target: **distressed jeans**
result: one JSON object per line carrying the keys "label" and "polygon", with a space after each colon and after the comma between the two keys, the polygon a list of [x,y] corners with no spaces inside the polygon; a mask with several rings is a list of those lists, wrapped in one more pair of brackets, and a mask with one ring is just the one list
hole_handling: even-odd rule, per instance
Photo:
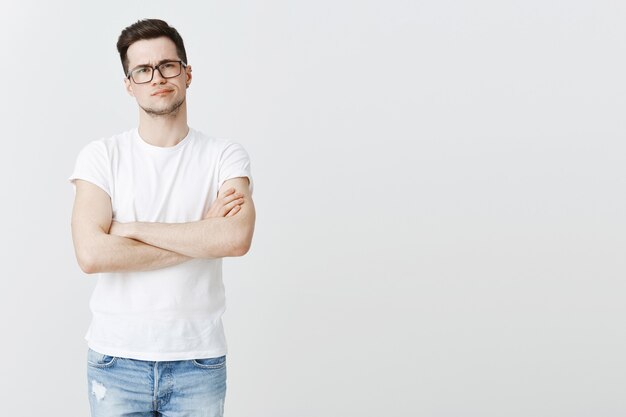
{"label": "distressed jeans", "polygon": [[226,389],[226,356],[221,357],[174,361],[145,361],[105,355],[88,348],[87,361],[88,392],[92,417],[154,417],[158,416],[169,417],[223,417]]}

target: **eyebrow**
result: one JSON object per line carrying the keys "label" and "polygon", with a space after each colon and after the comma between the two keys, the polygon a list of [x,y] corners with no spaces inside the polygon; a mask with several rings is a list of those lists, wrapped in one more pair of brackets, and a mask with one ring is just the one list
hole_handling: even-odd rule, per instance
{"label": "eyebrow", "polygon": [[160,65],[166,62],[174,62],[181,61],[178,59],[164,59],[154,64],[156,65],[152,66],[149,64],[141,64],[136,66],[132,68],[129,72],[131,72],[136,69],[140,67],[152,67]]}

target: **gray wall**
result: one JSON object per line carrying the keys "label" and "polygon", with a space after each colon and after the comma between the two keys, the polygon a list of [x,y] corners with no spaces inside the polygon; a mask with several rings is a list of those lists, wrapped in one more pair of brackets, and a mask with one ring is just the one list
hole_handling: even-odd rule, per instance
{"label": "gray wall", "polygon": [[79,150],[88,142],[137,126],[136,103],[124,93],[115,42],[122,28],[143,17],[161,17],[180,30],[185,40],[194,77],[189,93],[189,125],[210,134],[242,142],[252,158],[257,223],[253,247],[248,256],[224,260],[228,310],[224,317],[229,347],[227,417],[453,416],[620,416],[626,414],[625,313],[625,207],[626,5],[615,1],[301,1],[281,1],[135,2],[15,2],[0,13],[2,149],[0,160],[3,229],[0,292],[2,377],[0,383],[4,416],[88,415],[84,335],[91,316],[87,305],[96,277],[83,274],[76,264],[69,230],[73,191],[67,180]]}

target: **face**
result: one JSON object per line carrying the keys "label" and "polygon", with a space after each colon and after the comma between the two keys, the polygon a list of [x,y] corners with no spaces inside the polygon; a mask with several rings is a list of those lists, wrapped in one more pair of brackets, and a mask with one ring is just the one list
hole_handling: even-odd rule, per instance
{"label": "face", "polygon": [[[154,69],[153,80],[147,83],[137,84],[131,79],[125,78],[124,82],[128,93],[136,99],[139,106],[147,113],[153,116],[175,116],[185,102],[186,90],[191,81],[191,66],[186,66],[178,77],[164,79],[158,71]],[[134,43],[127,50],[128,67],[130,71],[141,65],[149,65],[154,66],[165,60],[171,60],[176,61],[180,60],[174,42],[166,37],[154,38],[156,39],[141,40]]]}

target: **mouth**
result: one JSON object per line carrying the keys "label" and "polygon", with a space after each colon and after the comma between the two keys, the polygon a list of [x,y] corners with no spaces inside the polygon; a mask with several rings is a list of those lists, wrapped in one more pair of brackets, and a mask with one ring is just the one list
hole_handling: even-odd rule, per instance
{"label": "mouth", "polygon": [[157,92],[152,93],[152,96],[157,96],[166,95],[172,92],[173,92],[173,90],[167,89],[162,89],[160,90],[155,91]]}

